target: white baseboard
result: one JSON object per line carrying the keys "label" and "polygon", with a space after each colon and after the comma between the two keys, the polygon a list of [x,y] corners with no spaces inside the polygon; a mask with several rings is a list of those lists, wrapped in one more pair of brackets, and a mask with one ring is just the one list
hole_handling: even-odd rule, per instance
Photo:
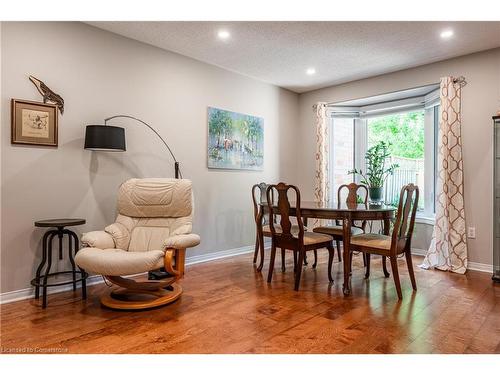
{"label": "white baseboard", "polygon": [[[470,262],[469,260],[467,269],[470,270],[489,273],[493,274],[493,265],[491,264],[487,264],[475,262]],[[413,248],[412,250],[412,254],[417,255],[424,256],[427,254],[427,250],[423,249],[419,249]]]}
{"label": "white baseboard", "polygon": [[[31,298],[34,298],[35,294],[35,287],[30,287],[24,289],[2,293],[0,295],[0,304],[8,303]],[[72,284],[68,285],[53,287],[47,287],[47,294],[53,294],[62,292],[72,290]],[[98,275],[94,275],[87,278],[87,286],[98,284],[103,282],[102,276]],[[77,284],[80,285],[80,283]]]}
{"label": "white baseboard", "polygon": [[[212,261],[229,257],[245,254],[253,252],[255,248],[254,245],[247,246],[211,253],[200,255],[192,256],[186,258],[186,266],[201,263]],[[270,243],[265,242],[264,247],[266,248]]]}
{"label": "white baseboard", "polygon": [[411,252],[413,255],[424,256],[427,254],[427,250],[422,249],[412,248]]}
{"label": "white baseboard", "polygon": [[[186,266],[206,262],[212,261],[229,257],[250,253],[254,251],[254,245],[247,246],[206,254],[189,257],[186,258]],[[35,292],[34,287],[2,293],[0,295],[0,304],[8,303],[26,299],[34,298]],[[48,287],[48,294],[58,293],[72,290],[72,284],[56,287]],[[103,283],[103,278],[99,275],[91,275],[87,280],[87,286]],[[265,242],[265,248],[270,244]]]}

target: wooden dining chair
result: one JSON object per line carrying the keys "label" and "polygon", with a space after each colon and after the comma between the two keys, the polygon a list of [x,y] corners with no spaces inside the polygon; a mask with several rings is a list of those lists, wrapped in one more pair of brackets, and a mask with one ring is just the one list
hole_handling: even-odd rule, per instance
{"label": "wooden dining chair", "polygon": [[[358,197],[362,196],[358,194],[359,190],[364,191],[364,198],[361,198],[361,203],[366,205],[368,201],[368,188],[364,185],[359,185],[355,183],[352,183],[340,185],[337,191],[337,200],[339,208],[340,208],[342,200],[342,196],[344,189],[347,189],[346,204],[358,204]],[[319,226],[313,229],[313,232],[326,234],[332,236],[336,243],[337,250],[339,261],[342,261],[340,246],[340,242],[343,241],[343,224],[338,220],[336,220],[334,225]],[[367,222],[365,220],[358,226],[353,223],[351,227],[351,235],[363,234],[365,231]]]}
{"label": "wooden dining chair", "polygon": [[[263,227],[268,219],[268,215],[266,215],[267,207],[267,199],[266,192],[269,185],[263,182],[253,185],[251,192],[252,192],[252,198],[254,213],[254,217],[256,225],[256,238],[254,254],[253,259],[253,263],[256,263],[258,254],[260,249],[260,240],[259,231],[263,231]],[[270,237],[270,231],[263,235]],[[261,263],[263,263],[263,250],[262,255]],[[258,191],[258,197],[255,195]],[[265,212],[261,212],[262,209]]]}
{"label": "wooden dining chair", "polygon": [[[254,216],[256,224],[256,240],[253,261],[254,265],[256,263],[259,252],[260,252],[261,256],[260,264],[256,270],[261,271],[264,261],[264,246],[263,237],[271,237],[271,233],[268,222],[269,218],[266,192],[269,185],[263,182],[252,186],[252,197],[254,212]],[[285,259],[285,251],[281,250],[282,271],[286,272]],[[292,232],[298,232],[298,225],[293,224],[292,227]],[[297,258],[295,253],[294,256],[294,272],[296,266]],[[271,192],[271,202],[274,202],[274,191]],[[315,253],[315,261],[312,268],[315,268],[317,263],[317,257]],[[279,225],[275,223],[275,227],[278,231],[281,230]],[[258,235],[260,230],[263,235]],[[303,263],[307,265],[305,258]]]}
{"label": "wooden dining chair", "polygon": [[[400,195],[395,224],[391,235],[373,234],[372,233],[355,235],[351,237],[349,248],[351,252],[362,252],[366,254],[367,267],[369,267],[370,258],[370,254],[376,254],[389,257],[398,298],[402,300],[402,294],[399,276],[397,261],[398,256],[404,254],[406,259],[410,278],[413,290],[417,290],[411,255],[411,243],[419,197],[419,187],[413,184],[409,184],[402,187]],[[352,269],[351,264],[349,264],[349,269]]]}
{"label": "wooden dining chair", "polygon": [[[273,274],[276,251],[277,247],[283,250],[290,250],[294,252],[294,259],[298,253],[298,259],[295,263],[295,284],[294,289],[298,291],[301,277],[302,266],[306,252],[323,248],[327,248],[329,253],[328,268],[328,278],[331,283],[333,282],[331,271],[334,256],[333,237],[324,234],[305,231],[300,209],[300,190],[295,186],[286,184],[281,182],[276,185],[272,185],[267,188],[267,197],[269,216],[268,222],[272,240],[271,251],[271,257],[267,282],[271,283]],[[290,202],[288,198],[289,189],[295,192],[295,216],[297,221],[298,231],[294,231],[290,219],[291,213]],[[277,210],[273,207],[274,205],[272,198],[275,190],[277,193]]]}

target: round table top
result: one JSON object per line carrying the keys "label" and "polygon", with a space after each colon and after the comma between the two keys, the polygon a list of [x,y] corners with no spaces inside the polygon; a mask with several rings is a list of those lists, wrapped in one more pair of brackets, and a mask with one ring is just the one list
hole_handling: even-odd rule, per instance
{"label": "round table top", "polygon": [[[342,202],[339,204],[335,201],[328,202],[302,201],[300,205],[302,210],[326,211],[337,212],[392,212],[396,211],[397,207],[391,205],[383,204],[369,204],[371,203],[363,204],[349,204],[345,202]],[[295,209],[296,202],[290,200],[290,207]],[[259,203],[259,205],[264,207],[268,206],[267,202],[265,203]],[[278,208],[276,202],[272,207]]]}
{"label": "round table top", "polygon": [[62,218],[64,219],[51,219],[35,221],[34,225],[37,227],[61,227],[72,226],[81,225],[86,223],[86,221],[87,220],[78,218],[76,219]]}

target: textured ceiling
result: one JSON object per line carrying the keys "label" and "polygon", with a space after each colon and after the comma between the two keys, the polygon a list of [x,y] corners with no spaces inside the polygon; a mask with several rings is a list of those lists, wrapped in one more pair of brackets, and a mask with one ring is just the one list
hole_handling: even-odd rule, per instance
{"label": "textured ceiling", "polygon": [[[421,65],[500,46],[500,22],[87,22],[94,26],[211,64],[298,92],[302,92]],[[218,29],[224,29],[232,33],[228,41],[222,41],[217,38]],[[439,33],[444,29],[452,29],[455,35],[448,40],[442,40]],[[308,67],[314,67],[317,73],[311,77],[304,73]]]}

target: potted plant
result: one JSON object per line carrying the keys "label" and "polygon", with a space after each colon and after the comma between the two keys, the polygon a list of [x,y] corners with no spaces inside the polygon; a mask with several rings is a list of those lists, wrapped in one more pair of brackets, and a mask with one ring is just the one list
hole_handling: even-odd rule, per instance
{"label": "potted plant", "polygon": [[348,172],[350,174],[356,174],[361,176],[361,180],[360,182],[368,187],[369,195],[370,202],[380,202],[382,199],[383,187],[386,180],[389,175],[393,175],[395,169],[399,167],[399,165],[395,163],[387,167],[386,166],[386,161],[390,154],[388,150],[390,145],[389,143],[382,141],[377,144],[369,148],[365,154],[366,166],[367,169],[365,174],[362,170],[354,169]]}

